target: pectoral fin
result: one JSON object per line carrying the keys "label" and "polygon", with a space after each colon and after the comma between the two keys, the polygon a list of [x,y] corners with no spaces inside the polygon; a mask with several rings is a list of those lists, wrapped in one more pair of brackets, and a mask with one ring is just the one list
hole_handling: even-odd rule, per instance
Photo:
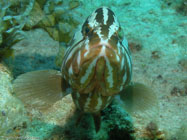
{"label": "pectoral fin", "polygon": [[61,99],[68,94],[68,93],[62,90],[62,87],[65,87],[63,86],[68,84],[63,80],[60,72],[55,70],[41,70],[39,71],[35,71],[26,73],[19,76],[13,81],[13,89],[15,96],[16,96],[23,101],[23,103],[27,104],[41,110],[46,109],[52,105],[57,101]]}
{"label": "pectoral fin", "polygon": [[126,111],[132,115],[133,113],[140,112],[142,113],[148,110],[152,112],[153,112],[156,106],[156,109],[158,105],[157,98],[156,94],[153,91],[153,90],[143,84],[139,83],[132,83],[122,90],[117,98],[121,101],[123,107],[124,107]]}

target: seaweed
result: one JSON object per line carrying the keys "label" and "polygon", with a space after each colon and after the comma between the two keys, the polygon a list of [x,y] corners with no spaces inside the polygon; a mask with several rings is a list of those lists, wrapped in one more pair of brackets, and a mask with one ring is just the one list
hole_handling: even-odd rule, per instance
{"label": "seaweed", "polygon": [[3,41],[0,45],[0,61],[4,58],[6,58],[12,56],[13,58],[13,52],[14,52],[12,48],[10,47],[13,45],[18,42],[24,38],[24,32],[22,31],[20,31],[15,28],[13,28],[12,31],[11,30],[9,34],[8,31],[2,33],[2,39]]}
{"label": "seaweed", "polygon": [[7,0],[9,1],[2,0],[4,1],[0,1],[0,61],[4,58],[8,57],[13,56],[14,52],[11,46],[18,42],[24,38],[24,31],[30,30],[36,28],[42,28],[48,32],[51,37],[55,40],[60,42],[64,42],[68,43],[71,38],[72,37],[74,28],[80,23],[74,19],[72,15],[70,15],[68,11],[73,10],[81,5],[79,1],[72,1],[54,0],[56,1],[48,0],[41,0],[43,1],[35,0],[28,0],[15,1]]}
{"label": "seaweed", "polygon": [[29,4],[31,1],[28,2],[24,1],[21,2],[17,1],[1,1],[0,4],[0,44],[0,61],[4,58],[11,56],[13,56],[13,51],[11,48],[13,45],[24,38],[24,33],[22,30],[25,24],[25,22],[24,22],[27,15],[29,15],[30,10],[27,9],[31,9],[26,6],[28,5],[23,6],[22,3],[27,4],[25,3]]}

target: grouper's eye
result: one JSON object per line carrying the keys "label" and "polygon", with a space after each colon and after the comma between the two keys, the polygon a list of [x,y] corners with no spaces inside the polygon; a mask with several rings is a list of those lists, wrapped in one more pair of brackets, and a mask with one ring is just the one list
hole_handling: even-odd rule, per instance
{"label": "grouper's eye", "polygon": [[82,32],[84,36],[91,36],[93,32],[94,31],[90,28],[88,27],[90,26],[83,26]]}
{"label": "grouper's eye", "polygon": [[87,26],[85,29],[85,34],[87,34],[91,31],[90,30]]}

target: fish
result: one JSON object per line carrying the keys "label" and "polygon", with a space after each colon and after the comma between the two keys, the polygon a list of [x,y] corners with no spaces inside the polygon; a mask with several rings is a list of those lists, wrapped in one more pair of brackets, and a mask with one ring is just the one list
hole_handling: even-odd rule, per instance
{"label": "fish", "polygon": [[[142,94],[140,94],[141,89],[146,87],[141,84],[131,83],[132,75],[132,59],[127,40],[123,35],[123,30],[116,16],[112,10],[104,6],[97,9],[90,15],[87,18],[74,35],[68,46],[62,61],[61,71],[53,70],[43,70],[28,72],[17,77],[13,82],[13,86],[14,94],[26,104],[36,107],[41,110],[53,105],[57,101],[61,100],[64,96],[71,94],[74,103],[76,107],[82,114],[87,113],[91,113],[93,117],[96,131],[97,132],[99,131],[101,123],[101,116],[100,112],[108,106],[115,99],[125,102],[124,106],[129,107],[134,111],[132,106],[137,104],[138,108],[134,107],[134,109],[139,109],[144,106],[144,102],[140,102],[141,95],[146,95],[144,97],[148,97],[151,92],[150,90],[143,90]],[[152,96],[149,96],[152,98],[146,98],[150,104],[153,103]],[[128,105],[128,100],[130,101],[132,94],[133,96],[133,103]],[[139,88],[134,88],[137,84]],[[138,93],[138,98],[135,97]],[[139,89],[137,90],[132,90],[133,89]]]}
{"label": "fish", "polygon": [[79,35],[80,39],[78,41],[74,41],[65,54],[62,64],[61,70],[63,74],[64,78],[71,86],[74,92],[72,94],[73,99],[77,107],[85,112],[91,112],[95,113],[105,108],[112,100],[115,94],[117,94],[130,82],[132,73],[132,62],[130,52],[127,46],[124,46],[119,36],[120,26],[118,21],[112,10],[103,6],[102,8],[99,8],[92,13],[83,24],[82,29],[79,33],[75,35],[75,40]]}

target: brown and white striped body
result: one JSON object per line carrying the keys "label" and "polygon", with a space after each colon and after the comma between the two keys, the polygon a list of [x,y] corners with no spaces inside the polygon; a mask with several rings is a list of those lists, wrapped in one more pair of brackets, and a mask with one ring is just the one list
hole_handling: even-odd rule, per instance
{"label": "brown and white striped body", "polygon": [[120,92],[131,80],[132,66],[131,57],[126,40],[121,38],[120,34],[121,28],[118,22],[116,17],[112,11],[106,7],[101,7],[94,11],[87,19],[83,25],[81,30],[76,33],[67,50],[64,57],[62,67],[62,73],[63,77],[69,84],[73,90],[72,95],[74,101],[77,107],[81,110],[85,112],[99,112],[110,104],[114,96]]}
{"label": "brown and white striped body", "polygon": [[85,112],[96,113],[102,110],[110,104],[113,98],[113,96],[103,96],[98,92],[94,92],[94,93],[92,92],[88,94],[81,94],[77,92],[73,92],[72,94],[73,100],[78,109],[79,109]]}

